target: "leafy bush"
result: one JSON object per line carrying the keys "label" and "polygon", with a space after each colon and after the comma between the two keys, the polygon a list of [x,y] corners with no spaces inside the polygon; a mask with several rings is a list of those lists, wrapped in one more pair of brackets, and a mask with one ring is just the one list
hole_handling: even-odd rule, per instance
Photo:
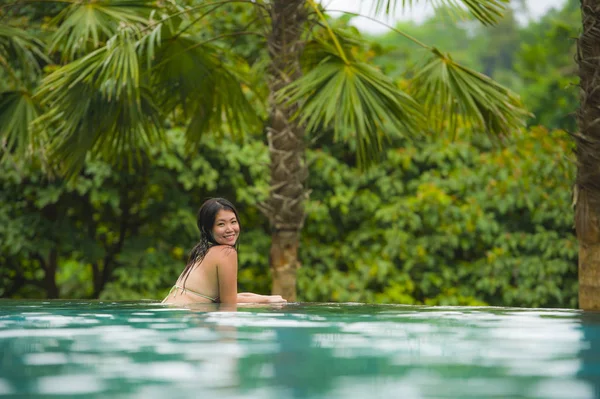
{"label": "leafy bush", "polygon": [[435,305],[473,305],[575,307],[577,302],[577,246],[572,225],[570,182],[574,180],[574,165],[564,157],[570,150],[566,133],[537,128],[517,133],[503,148],[484,138],[475,143],[468,139],[432,138],[389,149],[386,161],[365,175],[335,159],[340,156],[325,150],[311,153],[311,185],[313,189],[302,249],[303,266],[299,278],[299,291],[302,299],[310,301],[340,301],[413,303]]}
{"label": "leafy bush", "polygon": [[[316,149],[309,152],[311,197],[300,252],[302,263],[298,279],[300,301],[344,301],[443,305],[484,305],[542,307],[575,307],[577,290],[576,267],[577,248],[570,209],[570,183],[574,178],[574,165],[563,156],[571,151],[566,133],[537,128],[517,133],[502,146],[484,138],[442,136],[393,142],[382,163],[364,173],[354,167],[346,147],[336,143],[317,143]],[[269,292],[268,255],[270,240],[266,218],[258,212],[257,203],[265,198],[268,188],[268,152],[263,142],[250,136],[245,143],[206,138],[198,153],[189,154],[181,131],[172,130],[168,148],[159,148],[134,171],[121,170],[93,160],[73,182],[46,179],[40,170],[4,161],[0,178],[0,296],[48,297],[48,262],[54,249],[58,259],[54,278],[61,297],[99,297],[107,299],[162,298],[174,282],[198,236],[194,213],[206,197],[223,196],[235,201],[242,218],[239,283],[241,291]]]}

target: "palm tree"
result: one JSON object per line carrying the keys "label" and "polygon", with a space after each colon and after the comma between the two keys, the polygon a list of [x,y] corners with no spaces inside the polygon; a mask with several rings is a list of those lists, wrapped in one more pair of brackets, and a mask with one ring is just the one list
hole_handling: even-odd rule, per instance
{"label": "palm tree", "polygon": [[578,42],[578,55],[579,73],[581,90],[580,99],[580,106],[577,116],[579,132],[575,134],[578,169],[574,193],[574,202],[576,206],[576,229],[579,242],[579,307],[586,310],[600,310],[600,172],[598,165],[600,150],[600,127],[598,123],[600,116],[600,95],[598,91],[600,67],[598,61],[600,54],[600,6],[594,0],[581,0],[581,9],[583,29]]}
{"label": "palm tree", "polygon": [[[264,128],[254,106],[260,99],[260,85],[266,83],[268,116],[265,126],[271,159],[271,180],[269,197],[261,206],[273,229],[270,259],[273,276],[273,292],[295,301],[299,238],[305,218],[304,204],[308,195],[305,149],[308,134],[330,130],[339,139],[352,139],[358,143],[357,160],[363,167],[377,158],[390,131],[406,134],[420,133],[440,125],[454,126],[459,118],[479,130],[495,135],[505,135],[520,126],[525,115],[516,96],[487,77],[455,63],[450,56],[403,33],[397,32],[428,50],[429,56],[412,79],[411,89],[405,91],[363,59],[358,40],[330,24],[322,6],[313,0],[222,0],[155,3],[149,0],[106,0],[86,1],[64,0],[71,3],[53,21],[56,30],[49,45],[50,52],[61,55],[65,64],[44,78],[36,94],[36,108],[44,109],[34,122],[15,113],[1,112],[0,118],[10,119],[11,123],[2,128],[1,136],[16,144],[15,152],[32,145],[33,139],[42,140],[45,151],[63,173],[71,174],[81,169],[87,153],[117,161],[128,158],[161,140],[164,122],[185,124],[190,145],[196,144],[203,133],[229,132],[234,134]],[[259,25],[257,31],[238,31],[207,38],[210,22],[206,17],[231,3],[242,3],[252,10]],[[249,66],[224,45],[225,37],[250,34],[263,38],[269,57],[264,79],[248,76]],[[461,0],[466,10],[485,24],[493,24],[501,15],[508,0]],[[374,1],[373,14],[392,13],[398,2],[394,0]],[[435,4],[452,5],[462,13],[454,0],[446,0]],[[401,6],[409,6],[417,1],[403,0]],[[248,90],[254,91],[253,104],[248,99]]]}
{"label": "palm tree", "polygon": [[7,154],[15,149],[26,150],[33,139],[30,135],[30,126],[40,113],[40,108],[33,99],[33,93],[41,74],[40,61],[48,60],[43,51],[43,44],[33,36],[21,30],[4,25],[0,25],[0,79],[0,141],[1,147]]}

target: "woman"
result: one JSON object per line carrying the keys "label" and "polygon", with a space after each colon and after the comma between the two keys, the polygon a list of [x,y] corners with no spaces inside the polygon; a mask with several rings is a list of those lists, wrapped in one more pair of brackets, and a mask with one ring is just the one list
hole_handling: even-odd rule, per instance
{"label": "woman", "polygon": [[204,202],[199,211],[197,224],[201,235],[199,243],[192,249],[187,265],[167,296],[162,303],[183,305],[193,303],[223,303],[227,304],[242,303],[281,303],[287,301],[278,295],[261,295],[250,293],[237,293],[237,270],[238,266],[236,249],[240,232],[240,225],[237,212],[233,204],[222,198],[213,198]]}

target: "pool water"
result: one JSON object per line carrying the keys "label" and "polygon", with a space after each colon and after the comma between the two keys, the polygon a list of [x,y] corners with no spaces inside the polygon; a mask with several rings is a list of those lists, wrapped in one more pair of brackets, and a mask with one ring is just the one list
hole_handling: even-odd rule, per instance
{"label": "pool water", "polygon": [[265,306],[238,307],[236,311],[211,305],[188,309],[170,307],[153,302],[43,301],[4,301],[0,302],[0,397],[51,398],[320,398],[600,398],[600,313],[563,310],[500,308],[422,307],[391,305],[334,304],[292,304],[277,307]]}

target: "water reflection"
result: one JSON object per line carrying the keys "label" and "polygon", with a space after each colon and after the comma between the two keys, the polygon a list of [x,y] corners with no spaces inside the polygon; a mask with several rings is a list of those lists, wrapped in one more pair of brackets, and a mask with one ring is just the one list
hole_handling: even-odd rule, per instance
{"label": "water reflection", "polygon": [[[337,397],[349,395],[360,398],[359,392],[372,397],[372,391],[394,395],[400,390],[414,397],[438,397],[441,391],[449,397],[536,397],[591,398],[596,396],[591,387],[575,378],[582,367],[582,360],[577,356],[581,349],[588,347],[576,312],[472,311],[463,309],[440,312],[399,312],[381,313],[367,321],[358,321],[354,318],[322,318],[320,329],[311,324],[318,319],[296,316],[297,327],[291,326],[283,320],[264,319],[258,324],[271,326],[279,349],[274,353],[248,355],[241,360],[239,370],[241,385],[247,389],[268,385],[279,387],[294,397]],[[593,370],[589,375],[599,383],[600,372]],[[598,359],[597,349],[591,349]]]}
{"label": "water reflection", "polygon": [[482,308],[441,308],[321,304],[303,304],[273,307],[263,306],[226,307],[211,304],[180,308],[150,303],[96,303],[78,302],[24,303],[0,301],[0,394],[30,397],[81,395],[88,397],[180,397],[367,398],[404,396],[414,398],[446,397],[453,398],[589,398],[600,397],[600,314],[571,311]]}
{"label": "water reflection", "polygon": [[580,328],[582,332],[582,344],[578,356],[581,362],[581,367],[577,374],[578,378],[586,383],[587,388],[590,392],[591,397],[600,398],[600,313],[596,312],[582,312],[579,314]]}

